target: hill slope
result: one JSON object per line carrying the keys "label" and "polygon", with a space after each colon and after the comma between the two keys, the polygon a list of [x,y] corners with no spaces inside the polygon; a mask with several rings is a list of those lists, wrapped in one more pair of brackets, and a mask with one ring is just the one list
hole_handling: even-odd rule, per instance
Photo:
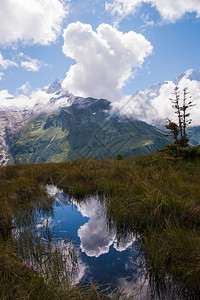
{"label": "hill slope", "polygon": [[200,143],[199,109],[200,81],[200,71],[188,70],[171,81],[167,81],[155,84],[151,89],[137,93],[127,101],[126,97],[119,102],[112,103],[104,99],[83,98],[77,97],[63,90],[61,85],[62,80],[56,79],[49,85],[40,90],[36,91],[31,94],[21,103],[17,97],[9,98],[2,102],[0,108],[0,164],[47,162],[51,162],[66,161],[78,157],[83,157],[104,158],[110,156],[114,157],[118,152],[125,156],[154,152],[159,148],[164,147],[169,141],[162,131],[165,130],[166,118],[170,118],[173,120],[174,112],[168,99],[171,97],[175,85],[179,86],[181,91],[183,87],[188,86],[190,94],[195,104],[194,111],[191,111],[192,125],[189,129],[191,145],[196,145]]}
{"label": "hill slope", "polygon": [[13,140],[10,145],[10,151],[12,158],[9,163],[25,163],[48,162],[66,161],[78,157],[91,157],[100,159],[110,156],[114,157],[118,152],[125,156],[154,152],[159,148],[164,147],[169,141],[162,132],[154,127],[143,122],[127,118],[122,118],[116,115],[111,115],[108,113],[110,109],[110,102],[103,99],[98,100],[91,98],[83,99],[78,97],[71,106],[61,108],[49,114],[44,112],[34,117],[26,124],[22,128],[18,137]]}

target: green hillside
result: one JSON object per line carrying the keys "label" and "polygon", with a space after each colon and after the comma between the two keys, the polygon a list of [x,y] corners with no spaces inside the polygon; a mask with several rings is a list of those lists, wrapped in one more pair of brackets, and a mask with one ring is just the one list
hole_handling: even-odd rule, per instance
{"label": "green hillside", "polygon": [[75,103],[68,107],[62,108],[58,111],[50,114],[44,113],[38,115],[23,127],[17,138],[11,143],[10,150],[12,158],[9,163],[17,163],[56,162],[70,160],[79,157],[90,157],[100,159],[110,156],[114,158],[117,153],[121,153],[124,157],[128,156],[155,152],[156,150],[165,146],[169,141],[162,131],[141,121],[134,120],[120,117],[116,115],[111,115],[106,112],[110,110],[110,102],[102,99],[98,100],[87,98],[83,105],[82,103]]}

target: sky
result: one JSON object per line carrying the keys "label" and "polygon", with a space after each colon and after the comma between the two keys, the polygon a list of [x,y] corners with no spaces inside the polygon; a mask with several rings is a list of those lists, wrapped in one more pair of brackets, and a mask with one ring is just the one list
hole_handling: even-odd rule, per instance
{"label": "sky", "polygon": [[113,101],[117,101],[127,95],[133,95],[138,91],[148,89],[155,83],[173,79],[182,72],[191,69],[200,70],[199,61],[200,37],[200,0],[106,0],[0,0],[0,95],[24,95],[47,85],[56,78],[63,79],[62,88],[78,96],[104,98]]}

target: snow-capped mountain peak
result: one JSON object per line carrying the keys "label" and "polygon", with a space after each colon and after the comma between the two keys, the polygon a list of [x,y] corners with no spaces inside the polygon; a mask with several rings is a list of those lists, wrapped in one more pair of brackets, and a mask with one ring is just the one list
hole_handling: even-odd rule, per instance
{"label": "snow-capped mountain peak", "polygon": [[180,84],[179,83],[183,78],[188,79],[192,81],[194,80],[196,81],[200,81],[200,71],[197,71],[193,69],[188,69],[188,70],[182,73],[176,77],[173,81],[174,84],[176,85]]}
{"label": "snow-capped mountain peak", "polygon": [[43,90],[47,92],[48,94],[57,93],[61,92],[62,90],[61,83],[62,85],[62,79],[58,78],[57,78],[50,83],[50,84],[43,88]]}

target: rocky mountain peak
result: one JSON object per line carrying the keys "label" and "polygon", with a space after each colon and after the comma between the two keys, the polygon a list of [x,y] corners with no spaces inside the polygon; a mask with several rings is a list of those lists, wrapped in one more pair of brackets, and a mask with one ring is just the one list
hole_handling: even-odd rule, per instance
{"label": "rocky mountain peak", "polygon": [[56,78],[56,79],[52,81],[49,85],[42,89],[45,91],[49,94],[58,93],[62,91],[62,85],[61,87],[62,81],[62,79],[58,78]]}

